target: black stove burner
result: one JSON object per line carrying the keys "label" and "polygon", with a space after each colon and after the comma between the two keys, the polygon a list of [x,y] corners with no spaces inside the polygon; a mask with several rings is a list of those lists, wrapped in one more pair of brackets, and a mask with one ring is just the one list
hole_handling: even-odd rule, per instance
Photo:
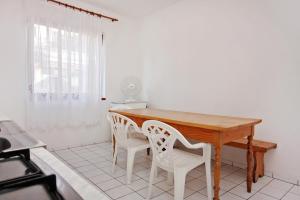
{"label": "black stove burner", "polygon": [[30,153],[29,149],[25,149],[23,150],[19,150],[8,152],[4,152],[0,153],[0,189],[3,187],[1,186],[11,183],[11,182],[20,181],[35,177],[42,175],[42,172],[39,167],[34,164],[30,159]]}
{"label": "black stove burner", "polygon": [[47,176],[43,175],[41,177],[37,177],[21,181],[13,182],[7,184],[1,188],[0,192],[0,196],[6,200],[20,200],[27,199],[36,200],[34,199],[41,200],[64,200],[64,198],[58,193],[56,185],[56,177],[55,175],[51,175]]}
{"label": "black stove burner", "polygon": [[34,155],[30,155],[30,151],[29,148],[36,147],[39,142],[30,136],[16,124],[12,121],[0,121],[0,196],[0,200],[83,200],[80,196],[68,183],[64,178],[45,162],[40,158]]}
{"label": "black stove burner", "polygon": [[25,149],[21,150],[17,150],[8,152],[0,152],[0,199],[11,200],[22,200],[26,199],[35,200],[65,200],[60,194],[57,189],[56,175],[45,175],[41,170],[35,163],[31,161],[30,156],[30,149]]}
{"label": "black stove burner", "polygon": [[0,153],[5,150],[11,147],[11,143],[5,138],[2,138],[1,136],[0,141]]}

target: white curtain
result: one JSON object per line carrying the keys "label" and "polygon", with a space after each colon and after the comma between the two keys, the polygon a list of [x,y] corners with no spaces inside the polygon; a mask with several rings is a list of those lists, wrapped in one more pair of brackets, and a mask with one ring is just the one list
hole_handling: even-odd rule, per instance
{"label": "white curtain", "polygon": [[27,118],[28,129],[43,131],[50,131],[54,129],[63,129],[68,128],[77,129],[83,127],[100,125],[104,109],[100,99],[105,96],[105,48],[104,37],[99,19],[91,16],[51,4],[45,1],[35,0],[37,1],[30,0],[26,3],[28,31],[27,33],[28,43],[28,82],[29,90],[28,95]]}

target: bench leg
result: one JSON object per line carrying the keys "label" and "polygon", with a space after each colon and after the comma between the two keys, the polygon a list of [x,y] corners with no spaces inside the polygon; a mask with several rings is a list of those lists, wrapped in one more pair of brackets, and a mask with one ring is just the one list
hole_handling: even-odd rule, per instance
{"label": "bench leg", "polygon": [[259,177],[263,177],[264,175],[264,152],[254,152],[254,167],[253,178],[253,182],[256,183]]}

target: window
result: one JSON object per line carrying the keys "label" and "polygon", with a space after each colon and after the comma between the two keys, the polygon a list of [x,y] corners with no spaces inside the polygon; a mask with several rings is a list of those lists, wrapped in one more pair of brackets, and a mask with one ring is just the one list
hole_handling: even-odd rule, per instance
{"label": "window", "polygon": [[84,96],[98,94],[97,98],[104,97],[105,75],[105,71],[103,39],[102,35],[96,34],[90,34],[50,27],[44,25],[34,24],[33,29],[33,50],[32,83],[32,93],[41,97],[41,98],[45,97],[56,98],[60,97],[67,98],[78,99]]}
{"label": "window", "polygon": [[92,16],[70,10],[69,11],[61,7],[52,5],[44,1],[35,1],[34,7],[30,0],[25,2],[26,11],[25,22],[27,26],[27,69],[26,77],[28,86],[26,104],[26,120],[27,128],[38,133],[44,132],[49,134],[56,133],[66,133],[79,134],[93,132],[99,128],[103,122],[103,115],[105,115],[105,103],[100,100],[105,97],[105,41],[102,39],[104,27],[101,20]]}

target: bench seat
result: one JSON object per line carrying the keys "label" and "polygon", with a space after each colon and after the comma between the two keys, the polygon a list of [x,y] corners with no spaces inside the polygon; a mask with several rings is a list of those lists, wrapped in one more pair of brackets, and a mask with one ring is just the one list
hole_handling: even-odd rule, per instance
{"label": "bench seat", "polygon": [[[269,150],[277,148],[277,144],[275,143],[258,140],[253,140],[253,153],[254,159],[253,182],[257,182],[258,178],[264,176],[264,154]],[[247,145],[248,141],[245,137],[245,139],[239,139],[232,142],[225,144],[228,146],[230,146],[243,149],[247,149]]]}

